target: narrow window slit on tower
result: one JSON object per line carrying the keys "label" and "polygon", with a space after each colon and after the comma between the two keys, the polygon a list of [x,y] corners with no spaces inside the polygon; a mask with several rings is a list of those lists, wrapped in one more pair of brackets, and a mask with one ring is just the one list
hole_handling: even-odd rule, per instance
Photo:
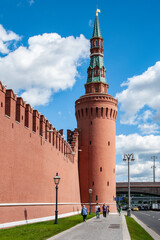
{"label": "narrow window slit on tower", "polygon": [[94,180],[92,183],[92,186],[94,186]]}
{"label": "narrow window slit on tower", "polygon": [[100,172],[102,172],[102,167],[100,167]]}
{"label": "narrow window slit on tower", "polygon": [[110,141],[108,141],[108,146],[110,146]]}
{"label": "narrow window slit on tower", "polygon": [[96,202],[98,199],[98,195],[96,195]]}
{"label": "narrow window slit on tower", "polygon": [[91,146],[91,142],[90,140],[90,144]]}
{"label": "narrow window slit on tower", "polygon": [[109,181],[107,181],[107,186],[109,186]]}
{"label": "narrow window slit on tower", "polygon": [[98,107],[96,107],[96,116],[98,116]]}
{"label": "narrow window slit on tower", "polygon": [[92,122],[91,120],[91,124],[92,126]]}

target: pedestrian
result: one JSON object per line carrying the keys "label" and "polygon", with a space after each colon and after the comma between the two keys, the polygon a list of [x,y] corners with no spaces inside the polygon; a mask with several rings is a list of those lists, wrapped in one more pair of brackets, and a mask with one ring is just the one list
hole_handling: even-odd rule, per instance
{"label": "pedestrian", "polygon": [[96,217],[99,218],[100,218],[100,207],[98,203],[96,205]]}
{"label": "pedestrian", "polygon": [[107,205],[107,214],[109,214],[110,210],[109,205]]}
{"label": "pedestrian", "polygon": [[121,213],[122,209],[120,203],[118,209],[119,215],[120,217]]}
{"label": "pedestrian", "polygon": [[102,209],[103,209],[103,217],[106,217],[107,209],[107,207],[104,202]]}
{"label": "pedestrian", "polygon": [[84,204],[81,211],[81,215],[83,216],[83,221],[86,222],[86,220],[88,212],[86,207],[85,206]]}

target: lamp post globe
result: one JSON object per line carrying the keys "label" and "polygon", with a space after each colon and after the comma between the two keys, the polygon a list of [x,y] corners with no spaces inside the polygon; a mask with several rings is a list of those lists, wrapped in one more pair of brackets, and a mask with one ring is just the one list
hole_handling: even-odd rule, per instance
{"label": "lamp post globe", "polygon": [[53,178],[54,180],[54,182],[56,186],[56,203],[55,218],[55,224],[58,224],[58,187],[60,180],[60,176],[59,178],[58,173],[55,174],[57,175]]}
{"label": "lamp post globe", "polygon": [[91,214],[91,195],[93,190],[90,188],[89,191],[90,204],[89,210],[89,214]]}

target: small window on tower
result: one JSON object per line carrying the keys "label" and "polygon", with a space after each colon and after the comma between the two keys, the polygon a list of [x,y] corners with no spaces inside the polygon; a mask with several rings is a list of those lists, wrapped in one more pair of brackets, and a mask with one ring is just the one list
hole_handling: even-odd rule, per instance
{"label": "small window on tower", "polygon": [[100,172],[102,172],[102,167],[100,167]]}
{"label": "small window on tower", "polygon": [[91,142],[90,140],[90,144],[91,146]]}
{"label": "small window on tower", "polygon": [[108,146],[110,146],[110,141],[108,141]]}
{"label": "small window on tower", "polygon": [[107,186],[109,186],[109,181],[107,181]]}
{"label": "small window on tower", "polygon": [[96,46],[98,46],[98,40],[96,40]]}
{"label": "small window on tower", "polygon": [[92,183],[92,186],[94,186],[94,180]]}
{"label": "small window on tower", "polygon": [[91,124],[92,126],[92,122],[91,120]]}
{"label": "small window on tower", "polygon": [[96,195],[96,202],[98,199],[98,195]]}

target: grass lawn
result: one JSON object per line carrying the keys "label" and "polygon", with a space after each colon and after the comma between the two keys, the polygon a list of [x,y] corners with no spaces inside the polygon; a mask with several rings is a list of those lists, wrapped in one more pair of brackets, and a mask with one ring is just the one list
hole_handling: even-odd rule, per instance
{"label": "grass lawn", "polygon": [[133,218],[126,216],[125,216],[128,228],[130,234],[131,240],[155,240],[138,224]]}
{"label": "grass lawn", "polygon": [[[76,225],[82,222],[83,222],[82,218],[81,214],[65,218],[58,219],[58,224],[54,224],[54,221],[50,221],[38,223],[30,224],[25,225],[11,228],[7,229],[1,229],[0,232],[0,240],[43,240],[53,236],[59,233]],[[91,213],[93,214],[87,216],[87,219],[91,218],[95,216],[95,213]]]}

